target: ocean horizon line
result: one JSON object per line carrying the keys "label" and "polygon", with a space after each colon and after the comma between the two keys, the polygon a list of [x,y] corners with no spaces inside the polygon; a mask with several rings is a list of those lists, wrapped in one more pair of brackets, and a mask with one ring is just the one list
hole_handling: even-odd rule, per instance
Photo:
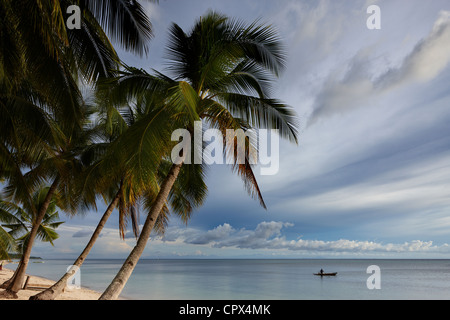
{"label": "ocean horizon line", "polygon": [[[251,260],[258,261],[284,260],[288,261],[290,260],[294,261],[303,260],[351,260],[356,261],[379,260],[418,260],[416,261],[424,260],[428,260],[443,261],[450,260],[450,258],[143,258],[139,260],[146,261],[156,261],[160,260],[171,261],[192,261],[199,260],[224,261],[243,260],[247,261]],[[126,259],[116,258],[88,258],[84,261],[112,261],[110,260],[119,261],[123,261]],[[76,258],[40,258],[43,260],[75,260]],[[11,260],[17,260],[16,258]]]}

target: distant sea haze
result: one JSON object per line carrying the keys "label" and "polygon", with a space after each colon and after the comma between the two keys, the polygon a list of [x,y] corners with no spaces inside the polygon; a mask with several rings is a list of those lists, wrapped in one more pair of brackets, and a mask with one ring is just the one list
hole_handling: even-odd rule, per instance
{"label": "distant sea haze", "polygon": [[[122,293],[122,298],[137,300],[428,300],[450,300],[450,260],[308,260],[141,260]],[[81,285],[101,292],[107,287],[124,261],[118,260],[86,260],[81,269]],[[30,263],[27,273],[56,280],[63,274],[73,261],[69,260],[44,260],[44,263]],[[367,267],[377,265],[380,271],[380,289],[370,290],[366,284],[371,274],[367,274]],[[324,277],[314,276],[321,268],[326,272],[338,272],[336,277]],[[9,264],[8,268],[14,268],[14,264]]]}

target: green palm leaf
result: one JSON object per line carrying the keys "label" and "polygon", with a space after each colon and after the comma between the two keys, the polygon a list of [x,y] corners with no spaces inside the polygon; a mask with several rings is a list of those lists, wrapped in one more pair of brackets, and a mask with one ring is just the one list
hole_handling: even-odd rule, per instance
{"label": "green palm leaf", "polygon": [[291,141],[297,143],[298,141],[297,136],[298,134],[297,129],[298,123],[296,115],[290,107],[278,100],[274,99],[264,99],[236,93],[225,92],[223,93],[216,93],[215,98],[225,106],[235,115],[244,119],[253,127],[258,128],[275,129],[279,130],[281,137],[286,138]]}
{"label": "green palm leaf", "polygon": [[[14,245],[10,244],[9,249],[17,245],[16,249],[20,252],[27,246],[30,240],[30,231],[32,226],[35,222],[35,212],[33,210],[41,206],[45,199],[49,188],[41,188],[32,195],[33,207],[31,208],[25,208],[20,206],[15,203],[7,201],[0,201],[0,222],[3,222],[0,229],[0,242],[14,239]],[[38,228],[37,237],[40,240],[44,242],[50,242],[53,246],[53,241],[59,237],[56,230],[63,222],[59,221],[59,214],[55,211],[57,206],[55,197],[51,202],[43,219]],[[2,233],[3,228],[9,229],[8,236]]]}
{"label": "green palm leaf", "polygon": [[151,24],[142,6],[139,2],[130,0],[98,0],[94,1],[84,0],[80,0],[80,5],[92,12],[103,28],[107,30],[112,40],[120,43],[125,49],[133,51],[141,55],[148,52],[147,41],[151,39],[152,35],[152,31]]}

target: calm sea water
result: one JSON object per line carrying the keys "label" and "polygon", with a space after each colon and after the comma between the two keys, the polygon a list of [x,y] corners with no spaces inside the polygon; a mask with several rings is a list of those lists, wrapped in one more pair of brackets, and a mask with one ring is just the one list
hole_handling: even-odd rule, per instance
{"label": "calm sea water", "polygon": [[[450,260],[140,260],[121,297],[138,300],[373,300],[377,299],[398,300],[450,299]],[[87,260],[81,268],[81,285],[101,292],[107,287],[122,264],[122,260]],[[27,273],[57,280],[73,260],[45,260],[45,263],[30,263]],[[381,270],[381,290],[371,290],[367,289],[367,268],[372,265],[378,265]],[[337,277],[323,278],[312,275],[322,268],[326,272],[339,272]]]}

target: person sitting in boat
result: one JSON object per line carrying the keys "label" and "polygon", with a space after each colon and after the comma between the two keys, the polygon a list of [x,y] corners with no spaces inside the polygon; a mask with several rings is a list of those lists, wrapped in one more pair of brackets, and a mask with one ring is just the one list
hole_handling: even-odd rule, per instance
{"label": "person sitting in boat", "polygon": [[323,269],[321,269],[319,273],[319,274],[323,275],[324,273]]}

